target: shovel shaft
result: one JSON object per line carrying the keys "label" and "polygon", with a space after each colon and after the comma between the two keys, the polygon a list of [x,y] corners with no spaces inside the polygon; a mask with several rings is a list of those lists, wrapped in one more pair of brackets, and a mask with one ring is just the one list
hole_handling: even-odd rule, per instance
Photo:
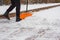
{"label": "shovel shaft", "polygon": [[27,1],[26,8],[26,12],[28,12],[28,0]]}

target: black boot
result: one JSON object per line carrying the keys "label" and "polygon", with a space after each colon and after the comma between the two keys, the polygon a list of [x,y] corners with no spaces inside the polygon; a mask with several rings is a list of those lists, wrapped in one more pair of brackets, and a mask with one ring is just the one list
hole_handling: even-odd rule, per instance
{"label": "black boot", "polygon": [[16,22],[22,21],[21,20],[19,15],[16,15]]}
{"label": "black boot", "polygon": [[16,17],[16,22],[18,22],[22,20],[23,19],[17,18]]}
{"label": "black boot", "polygon": [[8,13],[6,13],[3,15],[6,19],[10,20]]}

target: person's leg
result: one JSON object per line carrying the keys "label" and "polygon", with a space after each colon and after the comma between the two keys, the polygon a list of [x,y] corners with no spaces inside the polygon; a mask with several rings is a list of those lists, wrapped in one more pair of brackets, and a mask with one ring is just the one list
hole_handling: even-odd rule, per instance
{"label": "person's leg", "polygon": [[8,15],[10,11],[14,8],[15,8],[15,2],[12,0],[11,1],[11,5],[4,14],[5,17],[9,20],[10,20],[9,15]]}
{"label": "person's leg", "polygon": [[14,8],[15,8],[15,2],[12,0],[11,1],[11,5],[10,6],[5,13],[8,14],[9,14],[10,11]]}
{"label": "person's leg", "polygon": [[20,17],[20,0],[19,0],[17,1],[16,2],[16,22],[20,21],[21,20]]}

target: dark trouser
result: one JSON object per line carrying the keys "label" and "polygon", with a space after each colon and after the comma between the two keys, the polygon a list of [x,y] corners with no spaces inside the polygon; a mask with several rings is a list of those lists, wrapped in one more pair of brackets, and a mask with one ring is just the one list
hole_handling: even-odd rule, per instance
{"label": "dark trouser", "polygon": [[10,11],[16,7],[16,19],[18,19],[20,15],[20,0],[11,0],[11,6],[7,9],[6,13],[8,14]]}

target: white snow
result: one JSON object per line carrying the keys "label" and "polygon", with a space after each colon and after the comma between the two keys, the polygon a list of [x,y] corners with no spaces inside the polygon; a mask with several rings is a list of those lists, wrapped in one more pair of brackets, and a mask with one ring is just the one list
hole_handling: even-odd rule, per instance
{"label": "white snow", "polygon": [[[28,10],[33,9],[45,7],[55,5],[60,4],[60,3],[50,3],[48,4],[36,4],[30,5],[29,3],[28,8]],[[4,14],[7,9],[8,9],[10,5],[2,5],[4,6],[0,6],[0,14]],[[21,11],[25,11],[26,9],[26,5],[21,5]],[[10,12],[13,13],[15,12],[15,8]]]}
{"label": "white snow", "polygon": [[58,7],[53,8],[45,10],[44,10],[37,12],[32,12],[33,15],[29,17],[25,18],[27,19],[22,20],[19,22],[15,22],[15,16],[13,19],[12,17],[10,21],[6,19],[0,19],[0,40],[60,40],[60,6]]}

